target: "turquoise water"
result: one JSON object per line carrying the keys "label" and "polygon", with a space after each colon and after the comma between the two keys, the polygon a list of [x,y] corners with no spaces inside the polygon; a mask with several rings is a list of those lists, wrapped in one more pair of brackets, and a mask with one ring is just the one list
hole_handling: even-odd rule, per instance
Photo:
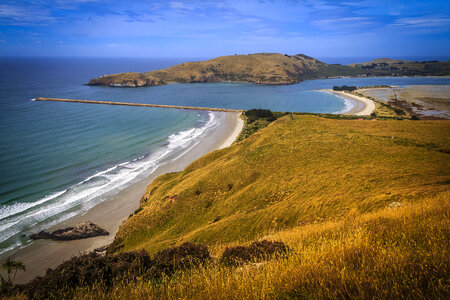
{"label": "turquoise water", "polygon": [[219,125],[216,116],[212,113],[181,110],[93,105],[69,103],[35,102],[30,100],[39,97],[52,97],[196,106],[243,109],[256,108],[267,108],[278,111],[335,112],[344,109],[345,103],[339,98],[329,94],[313,91],[343,84],[355,85],[391,84],[396,85],[423,84],[450,84],[450,79],[424,78],[375,78],[314,80],[287,86],[265,86],[229,83],[201,84],[173,84],[161,87],[127,88],[92,87],[84,85],[91,78],[106,74],[130,71],[140,72],[162,68],[184,61],[183,59],[83,59],[79,58],[41,59],[0,59],[0,253],[28,244],[27,235],[49,227],[69,217],[84,211],[109,198],[123,188],[151,173],[157,166],[191,147],[212,128]]}

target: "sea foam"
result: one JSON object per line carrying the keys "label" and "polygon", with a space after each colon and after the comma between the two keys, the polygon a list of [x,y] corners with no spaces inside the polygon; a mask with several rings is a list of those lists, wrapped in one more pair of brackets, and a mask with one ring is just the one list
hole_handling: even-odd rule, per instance
{"label": "sea foam", "polygon": [[[178,158],[186,153],[199,143],[201,138],[205,133],[219,125],[219,121],[214,112],[209,112],[208,120],[201,126],[190,128],[176,133],[169,136],[165,145],[155,152],[144,155],[126,162],[122,162],[104,169],[93,174],[76,184],[64,190],[55,192],[33,202],[25,203],[16,203],[0,206],[0,244],[10,239],[15,248],[20,245],[17,241],[20,234],[30,234],[48,228],[73,216],[84,212],[112,196],[139,179],[145,178],[162,165]],[[0,254],[13,249],[9,246],[4,249],[0,249]]]}

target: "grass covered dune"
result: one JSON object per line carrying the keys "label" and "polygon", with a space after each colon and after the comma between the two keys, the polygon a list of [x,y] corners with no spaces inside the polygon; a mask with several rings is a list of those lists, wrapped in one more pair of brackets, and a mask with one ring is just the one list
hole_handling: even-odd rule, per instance
{"label": "grass covered dune", "polygon": [[[288,116],[281,117],[266,127],[230,147],[213,152],[192,163],[184,171],[162,175],[152,182],[142,199],[140,208],[120,228],[110,251],[122,256],[128,251],[145,249],[157,261],[161,254],[186,242],[205,244],[212,257],[196,266],[178,269],[159,277],[128,276],[108,285],[101,284],[58,287],[56,298],[65,297],[101,299],[219,299],[242,298],[260,299],[323,298],[405,298],[424,299],[449,297],[449,262],[450,208],[449,121],[405,121],[393,120],[379,121],[337,120],[308,115],[295,115],[293,120]],[[261,257],[235,265],[223,264],[223,258],[230,248],[239,245],[250,245],[259,240],[281,242],[289,249],[280,255]]]}

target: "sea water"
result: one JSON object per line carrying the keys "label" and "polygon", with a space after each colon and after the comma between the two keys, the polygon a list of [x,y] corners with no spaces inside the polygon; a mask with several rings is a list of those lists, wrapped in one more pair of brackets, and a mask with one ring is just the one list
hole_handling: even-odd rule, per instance
{"label": "sea water", "polygon": [[129,88],[115,88],[84,85],[92,78],[107,74],[132,71],[141,72],[168,67],[187,60],[182,59],[70,58],[0,58],[0,254],[25,245],[30,242],[27,236],[56,224],[70,217],[83,212],[108,199],[134,182],[147,176],[162,164],[191,148],[214,127],[220,126],[216,113],[201,111],[82,104],[78,103],[36,102],[31,100],[38,97],[50,97],[209,107],[241,109],[266,108],[277,111],[322,112],[332,113],[348,109],[349,104],[334,95],[315,91],[338,85],[363,85],[386,84],[398,85],[421,84],[450,84],[450,79],[428,78],[378,78],[311,80],[294,85],[272,86],[232,83],[196,84],[173,84],[157,87]]}

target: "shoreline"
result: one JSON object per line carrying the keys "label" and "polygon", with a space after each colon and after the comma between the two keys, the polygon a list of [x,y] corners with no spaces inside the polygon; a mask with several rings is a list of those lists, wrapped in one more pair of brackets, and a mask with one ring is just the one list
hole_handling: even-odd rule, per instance
{"label": "shoreline", "polygon": [[341,111],[335,113],[338,114],[350,115],[363,116],[370,115],[375,109],[375,102],[365,97],[361,97],[341,91],[334,91],[330,89],[321,89],[316,91],[329,93],[333,94],[350,102],[352,106],[346,111],[341,112]]}
{"label": "shoreline", "polygon": [[225,148],[233,144],[242,130],[244,122],[240,117],[241,113],[237,112],[219,112],[220,125],[209,132],[201,139],[199,143],[176,159],[158,167],[152,174],[124,189],[110,199],[100,203],[83,214],[77,215],[46,230],[50,231],[76,225],[85,221],[91,221],[109,232],[109,236],[101,236],[78,240],[66,241],[37,240],[21,249],[16,250],[11,256],[14,260],[22,261],[26,265],[27,271],[17,273],[16,283],[25,283],[37,276],[44,275],[47,268],[54,268],[63,262],[79,254],[90,252],[95,249],[112,243],[120,225],[139,207],[139,202],[147,187],[157,177],[166,173],[182,171],[190,164],[201,157],[213,151]]}

